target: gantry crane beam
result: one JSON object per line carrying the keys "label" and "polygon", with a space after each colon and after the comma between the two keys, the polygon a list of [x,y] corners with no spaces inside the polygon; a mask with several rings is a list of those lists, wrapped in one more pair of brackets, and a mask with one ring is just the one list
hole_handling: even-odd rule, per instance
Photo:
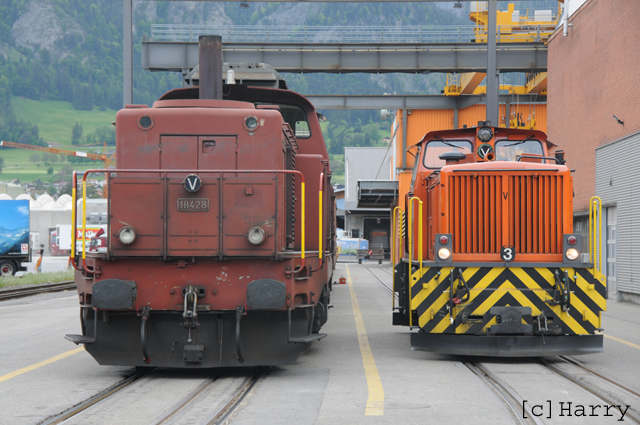
{"label": "gantry crane beam", "polygon": [[73,156],[87,158],[98,161],[103,161],[105,168],[109,168],[114,156],[95,154],[79,151],[74,151],[55,148],[23,144],[6,141],[0,141],[0,146],[7,147],[39,151],[70,156]]}
{"label": "gantry crane beam", "polygon": [[473,94],[475,90],[486,76],[486,73],[474,72],[476,73],[463,73],[460,80],[461,88],[461,94]]}

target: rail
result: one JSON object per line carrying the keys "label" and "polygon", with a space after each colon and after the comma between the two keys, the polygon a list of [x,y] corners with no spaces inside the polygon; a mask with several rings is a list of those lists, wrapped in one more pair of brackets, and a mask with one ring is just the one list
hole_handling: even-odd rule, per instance
{"label": "rail", "polygon": [[5,300],[19,298],[27,296],[51,292],[56,292],[69,290],[77,288],[74,281],[64,281],[62,282],[41,284],[15,288],[6,288],[0,289],[0,300]]}
{"label": "rail", "polygon": [[[176,173],[185,174],[220,174],[221,179],[224,174],[258,174],[262,173],[289,174],[300,176],[301,182],[301,265],[292,272],[297,274],[305,268],[305,206],[306,202],[305,197],[305,183],[304,176],[300,171],[292,170],[185,170],[179,169],[163,170],[117,169],[91,169],[83,172],[82,185],[82,191],[83,211],[86,211],[86,180],[88,175],[92,173],[106,173],[107,179],[110,179],[114,173],[123,173],[140,174],[144,173],[161,174],[166,181],[167,175]],[[93,273],[94,271],[87,268],[86,263],[86,238],[83,238],[82,245],[82,269],[76,265],[76,253],[74,248],[76,241],[77,211],[72,206],[72,213],[73,219],[72,228],[73,232],[72,237],[72,249],[71,254],[72,262],[75,268],[86,273]],[[77,201],[77,176],[74,170],[72,185],[72,190],[73,206]],[[83,231],[82,235],[86,235],[86,214],[83,213],[82,227]]]}
{"label": "rail", "polygon": [[[595,275],[595,271],[601,272],[602,265],[601,262],[601,250],[600,246],[602,239],[602,202],[600,198],[596,196],[590,198],[589,223],[589,236],[590,244],[589,246],[590,260],[593,264],[593,272]],[[596,260],[596,254],[597,256],[597,263]]]}
{"label": "rail", "polygon": [[[413,279],[412,274],[412,267],[414,254],[413,239],[413,215],[414,201],[418,200],[418,251],[419,271],[420,271],[419,275],[421,278],[423,274],[422,270],[423,266],[423,231],[422,227],[423,211],[422,213],[423,202],[417,197],[413,197],[409,199],[408,212],[409,215],[408,220],[409,229],[408,233],[409,241],[409,274],[411,279]],[[412,305],[412,297],[409,295],[409,308],[410,330],[412,327],[413,310]]]}
{"label": "rail", "polygon": [[[543,421],[533,414],[531,405],[516,392],[505,382],[481,364],[473,360],[466,358],[461,358],[460,361],[483,381],[496,393],[511,410],[518,423],[525,425],[544,425]],[[524,414],[526,411],[527,415]]]}

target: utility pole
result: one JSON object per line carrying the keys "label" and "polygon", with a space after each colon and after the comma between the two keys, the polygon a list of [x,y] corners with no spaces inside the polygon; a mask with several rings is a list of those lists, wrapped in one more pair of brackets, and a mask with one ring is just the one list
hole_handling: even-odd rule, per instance
{"label": "utility pole", "polygon": [[486,116],[486,120],[491,122],[492,126],[499,126],[499,74],[497,70],[496,53],[496,32],[497,10],[497,0],[488,0],[488,19],[487,42],[487,71]]}
{"label": "utility pole", "polygon": [[132,96],[133,89],[132,86],[132,22],[132,0],[123,0],[123,106],[133,103]]}

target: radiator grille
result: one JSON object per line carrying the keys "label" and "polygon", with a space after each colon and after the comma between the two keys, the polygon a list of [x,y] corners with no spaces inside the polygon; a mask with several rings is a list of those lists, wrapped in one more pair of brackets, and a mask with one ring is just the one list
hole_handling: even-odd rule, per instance
{"label": "radiator grille", "polygon": [[498,254],[502,245],[513,245],[517,253],[536,254],[554,254],[562,252],[563,218],[563,178],[559,175],[450,175],[448,191],[449,206],[448,217],[450,230],[453,236],[453,253],[468,254]]}

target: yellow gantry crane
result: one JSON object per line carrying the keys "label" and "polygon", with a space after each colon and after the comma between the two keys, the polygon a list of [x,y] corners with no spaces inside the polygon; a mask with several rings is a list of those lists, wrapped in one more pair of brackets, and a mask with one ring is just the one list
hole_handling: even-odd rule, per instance
{"label": "yellow gantry crane", "polygon": [[[531,17],[528,11],[526,15],[520,17],[520,12],[515,10],[514,3],[509,3],[507,11],[497,11],[496,21],[497,29],[497,42],[546,42],[555,30],[561,11],[559,4],[556,15],[550,10],[536,10]],[[486,94],[486,86],[479,86],[486,76],[486,73],[473,73],[448,74],[447,83],[443,91],[444,96],[458,96],[466,94]],[[525,86],[507,85],[500,85],[500,90],[516,95],[521,94],[534,94],[547,95],[547,72],[527,73]],[[474,29],[476,43],[487,43],[488,13],[488,6],[486,2],[479,1],[471,3],[471,7],[469,17],[476,25]],[[521,126],[519,117],[512,117],[511,123],[518,127],[530,127],[531,123]],[[560,4],[564,0],[559,0]]]}
{"label": "yellow gantry crane", "polygon": [[[115,158],[115,153],[111,155],[106,155],[106,142],[104,146],[104,154],[96,154],[79,151],[74,151],[55,148],[23,144],[5,141],[0,141],[0,147],[6,147],[22,149],[39,151],[63,155],[80,157],[83,158],[87,158],[96,161],[102,161],[104,164],[104,169],[109,169]],[[106,186],[103,194],[105,198],[109,196],[107,190]]]}

